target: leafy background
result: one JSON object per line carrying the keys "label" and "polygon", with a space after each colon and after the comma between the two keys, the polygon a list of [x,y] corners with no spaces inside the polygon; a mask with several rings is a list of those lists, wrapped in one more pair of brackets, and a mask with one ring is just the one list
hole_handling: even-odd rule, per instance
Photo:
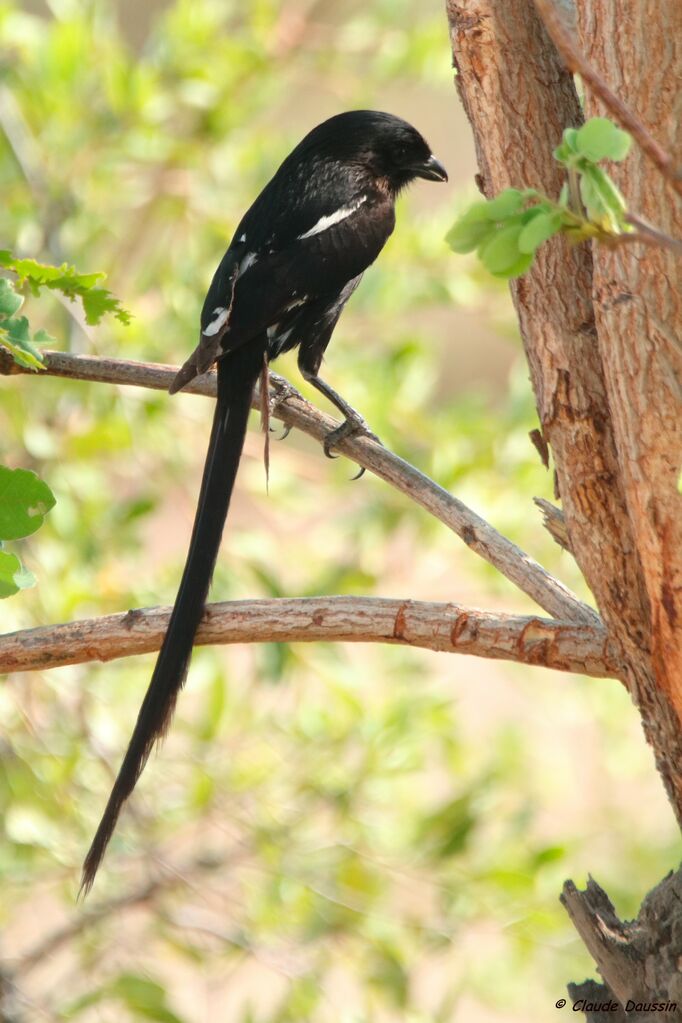
{"label": "leafy background", "polygon": [[[556,899],[563,879],[596,875],[626,916],[674,861],[674,825],[632,707],[617,683],[394,648],[283,645],[199,651],[169,739],[149,766],[87,905],[75,904],[79,870],[151,671],[152,657],[6,677],[0,689],[0,925],[0,995],[7,1020],[312,1021],[490,1021],[546,1018],[569,980],[595,972]],[[454,257],[443,236],[474,196],[472,144],[452,84],[446,24],[439,3],[181,0],[143,4],[68,0],[25,3],[0,2],[0,243],[22,255],[108,273],[107,283],[135,318],[90,328],[77,306],[54,295],[30,300],[32,327],[46,329],[68,350],[178,363],[194,343],[199,310],[208,281],[239,217],[279,160],[310,125],[342,108],[374,105],[415,121],[452,174],[449,187],[420,183],[400,202],[398,230],[345,313],[327,358],[328,376],[390,446],[451,489],[582,593],[576,568],[543,532],[530,497],[551,497],[551,481],[526,436],[537,422],[506,288],[469,257]],[[39,472],[58,500],[39,532],[22,542],[22,558],[40,583],[2,603],[5,630],[172,601],[184,557],[211,413],[207,400],[38,377],[2,381],[0,461]],[[327,462],[315,446],[294,435],[276,448],[266,497],[259,432],[249,434],[236,502],[212,589],[215,598],[343,593],[439,598],[524,612],[531,606],[436,523],[371,477],[351,485],[348,461]],[[300,384],[292,360],[276,367]]]}

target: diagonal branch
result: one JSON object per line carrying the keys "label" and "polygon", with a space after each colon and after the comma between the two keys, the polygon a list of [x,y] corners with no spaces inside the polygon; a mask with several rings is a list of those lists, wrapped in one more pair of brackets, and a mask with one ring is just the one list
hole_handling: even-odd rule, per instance
{"label": "diagonal branch", "polygon": [[[359,642],[399,644],[442,652],[466,654],[539,666],[597,677],[619,677],[620,670],[617,649],[601,625],[578,625],[544,618],[493,613],[449,603],[343,596],[249,600],[209,604],[197,635],[196,645],[268,642]],[[0,636],[0,672],[39,670],[71,664],[102,661],[158,650],[168,626],[170,609],[157,607],[20,631]]]}
{"label": "diagonal branch", "polygon": [[557,0],[534,0],[535,5],[549,35],[569,70],[580,75],[583,81],[603,103],[619,124],[631,134],[659,171],[672,185],[676,192],[682,196],[682,167],[677,166],[672,154],[662,147],[639,117],[622,100],[610,87],[577,46],[570,30],[558,8]]}
{"label": "diagonal branch", "polygon": [[[413,500],[454,532],[477,554],[492,565],[547,612],[557,619],[595,626],[600,621],[596,613],[535,561],[464,504],[414,467],[368,437],[349,437],[337,446],[340,451]],[[55,352],[45,352],[45,375],[138,386],[166,390],[175,375],[175,367]],[[296,427],[320,442],[338,424],[309,403],[281,377],[270,373],[270,382],[274,391],[273,414],[288,426]],[[215,374],[207,374],[190,383],[186,389],[189,393],[216,396]],[[18,366],[0,346],[0,375],[33,372]],[[257,395],[253,401],[254,408],[261,408]]]}

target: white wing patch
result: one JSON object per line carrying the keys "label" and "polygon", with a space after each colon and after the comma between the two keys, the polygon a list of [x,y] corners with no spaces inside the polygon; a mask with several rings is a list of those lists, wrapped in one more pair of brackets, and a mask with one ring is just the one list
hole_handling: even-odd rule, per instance
{"label": "white wing patch", "polygon": [[229,314],[229,309],[222,307],[218,307],[213,310],[213,319],[202,332],[204,336],[211,337],[218,333],[218,332],[225,323]]}
{"label": "white wing patch", "polygon": [[298,240],[303,240],[320,233],[338,223],[344,220],[359,208],[366,201],[367,196],[363,194],[355,203],[340,208],[333,213],[322,217],[318,221],[313,227],[306,232],[298,236]]}
{"label": "white wing patch", "polygon": [[241,262],[239,266],[239,277],[254,264],[257,260],[257,254],[254,252],[250,252],[245,255]]}
{"label": "white wing patch", "polygon": [[285,344],[293,331],[293,327],[278,335],[279,324],[275,324],[267,328],[267,336],[269,341],[276,341],[281,344]]}
{"label": "white wing patch", "polygon": [[[208,337],[212,337],[216,335],[226,323],[229,317],[232,307],[230,302],[230,307],[216,307],[213,311],[211,321],[202,332],[203,336]],[[236,272],[233,272],[231,280],[232,287],[234,290],[234,284],[239,277],[251,266],[256,262],[258,257],[256,252],[250,252],[245,255],[241,261]],[[240,241],[245,240],[245,235],[243,235]]]}

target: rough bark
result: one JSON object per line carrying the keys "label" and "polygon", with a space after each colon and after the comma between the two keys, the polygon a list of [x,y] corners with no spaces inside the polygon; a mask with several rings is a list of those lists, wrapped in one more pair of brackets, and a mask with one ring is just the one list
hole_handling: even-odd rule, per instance
{"label": "rough bark", "polygon": [[[535,665],[597,677],[618,677],[620,669],[616,648],[601,625],[587,626],[536,617],[494,613],[450,603],[344,596],[250,600],[208,604],[195,644],[270,642],[357,642],[394,643],[450,653],[460,653]],[[69,664],[103,661],[158,650],[168,627],[170,608],[146,608],[92,619],[28,629],[0,636],[0,673],[53,668]]]}
{"label": "rough bark", "polygon": [[[676,712],[670,726],[678,731],[682,722],[682,499],[677,491],[677,480],[682,464],[682,259],[663,247],[622,246],[616,249],[595,248],[593,294],[599,350],[604,371],[622,485],[650,607],[651,625],[651,666],[659,694],[658,709],[666,700]],[[596,0],[582,0],[577,4],[580,46],[594,69],[655,134],[659,142],[682,164],[682,92],[679,87],[682,76],[682,4],[677,0],[622,0],[616,5]],[[673,237],[682,238],[682,203],[668,180],[651,168],[646,156],[636,145],[629,159],[611,170],[633,211]],[[608,115],[601,102],[586,91],[586,116]],[[648,701],[649,693],[641,686],[638,696],[641,703]],[[675,771],[674,784],[680,786],[680,776]]]}
{"label": "rough bark", "polygon": [[[672,525],[653,518],[651,505],[641,512],[651,517],[646,531],[639,516],[631,516],[632,484],[622,465],[637,446],[637,423],[644,401],[640,397],[637,414],[612,416],[610,400],[618,359],[611,353],[608,382],[602,360],[606,343],[597,336],[605,313],[604,300],[620,315],[619,306],[632,306],[638,317],[623,340],[619,358],[632,367],[648,365],[653,341],[649,335],[663,317],[648,318],[660,301],[641,277],[632,282],[639,291],[624,302],[618,289],[606,288],[599,270],[598,324],[595,319],[592,253],[586,244],[572,249],[561,240],[544,246],[533,269],[512,286],[543,434],[553,453],[571,550],[592,590],[608,630],[622,648],[626,666],[625,681],[640,710],[644,729],[678,818],[682,821],[682,756],[679,721],[671,696],[672,684],[660,661],[660,607],[666,608],[662,596],[654,606],[656,642],[652,639],[650,592],[658,584],[653,566],[645,572],[641,557],[651,561],[674,542]],[[563,179],[551,153],[566,126],[581,124],[582,117],[574,85],[530,0],[447,0],[457,86],[473,128],[479,160],[481,189],[488,197],[511,185],[535,187],[557,196]],[[672,429],[660,424],[645,453],[652,470],[665,460]],[[668,266],[666,257],[634,244],[624,257],[636,263],[651,254]],[[649,402],[662,377],[654,372],[645,389]],[[657,482],[653,478],[641,488],[644,503]],[[647,471],[647,465],[631,459],[634,475]],[[619,38],[633,29],[619,16]],[[644,386],[633,371],[631,389]],[[671,473],[668,468],[663,484],[667,492]],[[669,348],[671,323],[665,318]],[[646,167],[647,180],[658,172]],[[669,289],[660,287],[663,303]],[[650,102],[662,102],[661,91]]]}
{"label": "rough bark", "polygon": [[606,893],[592,878],[583,893],[569,881],[565,884],[561,899],[582,939],[598,965],[604,984],[591,981],[569,985],[569,994],[574,1005],[580,1003],[589,1023],[601,1023],[602,1019],[638,1023],[664,1018],[669,1023],[682,1021],[682,973],[678,967],[682,941],[682,872],[678,872],[665,878],[646,898],[635,921],[620,921]]}

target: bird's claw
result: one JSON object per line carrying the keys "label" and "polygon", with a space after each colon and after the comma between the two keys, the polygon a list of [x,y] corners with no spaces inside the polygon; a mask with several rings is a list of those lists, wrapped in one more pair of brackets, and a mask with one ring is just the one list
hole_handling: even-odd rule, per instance
{"label": "bird's claw", "polygon": [[[376,442],[381,443],[379,439],[370,429],[365,421],[360,415],[348,416],[341,425],[329,433],[323,440],[323,449],[326,456],[331,459],[339,456],[332,454],[331,449],[336,446],[343,440],[352,435],[359,435],[368,437]],[[365,473],[365,468],[361,467],[359,471],[352,479],[358,479]]]}

